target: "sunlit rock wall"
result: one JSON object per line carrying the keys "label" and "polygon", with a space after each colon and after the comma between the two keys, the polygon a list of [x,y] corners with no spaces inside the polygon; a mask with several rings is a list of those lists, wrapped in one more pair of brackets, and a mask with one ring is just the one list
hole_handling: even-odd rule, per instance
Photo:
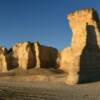
{"label": "sunlit rock wall", "polygon": [[[98,15],[95,9],[83,9],[70,13],[67,17],[69,24],[72,30],[72,41],[70,49],[68,47],[67,49],[62,51],[61,56],[61,63],[62,69],[64,69],[68,74],[66,82],[68,84],[74,84],[80,82],[87,81],[91,81],[97,78],[100,78],[99,74],[100,72],[100,25],[99,27],[100,22],[98,18]],[[63,62],[65,63],[64,68],[62,63]],[[70,59],[71,57],[71,60],[67,60]],[[65,68],[66,65],[66,70]],[[66,60],[65,58],[66,56]]]}
{"label": "sunlit rock wall", "polygon": [[34,68],[56,68],[57,66],[57,60],[58,54],[58,50],[52,47],[51,47],[40,45],[40,43],[38,42],[33,43],[29,42],[21,42],[17,43],[9,50],[7,55],[9,56],[9,61],[10,59],[9,66],[10,64],[10,69],[19,68],[26,70],[27,69],[36,67]]}
{"label": "sunlit rock wall", "polygon": [[34,48],[34,44],[32,44],[29,42],[24,42],[20,43],[17,43],[17,44],[13,46],[12,51],[12,66],[18,67],[24,69],[32,68],[35,67],[36,63],[35,54]]}
{"label": "sunlit rock wall", "polygon": [[7,72],[9,69],[9,60],[7,54],[7,49],[3,47],[0,46],[0,72]]}

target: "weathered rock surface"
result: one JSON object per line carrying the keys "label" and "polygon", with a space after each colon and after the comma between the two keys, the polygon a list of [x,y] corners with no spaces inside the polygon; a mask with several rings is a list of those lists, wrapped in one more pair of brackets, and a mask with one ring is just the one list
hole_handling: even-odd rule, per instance
{"label": "weathered rock surface", "polygon": [[49,67],[53,68],[57,66],[57,60],[56,62],[58,55],[58,50],[54,48],[46,46],[40,45],[39,42],[32,43],[30,42],[19,42],[21,43],[17,43],[9,50],[7,55],[9,55],[9,63],[10,69],[13,69],[17,67],[25,70],[31,68],[49,68]]}
{"label": "weathered rock surface", "polygon": [[69,47],[70,48],[65,48],[60,54],[60,66],[61,64],[60,69],[62,70],[67,73],[68,73],[69,68],[68,70],[69,66],[72,66],[73,64],[73,54],[71,48]]}
{"label": "weathered rock surface", "polygon": [[29,42],[24,42],[20,43],[17,43],[14,47],[13,45],[12,52],[12,66],[17,67],[24,69],[26,69],[30,68],[35,67],[36,63],[35,53],[34,44],[32,44]]}
{"label": "weathered rock surface", "polygon": [[35,42],[37,43],[34,43],[35,49],[36,61],[36,68],[41,68],[41,64],[40,57],[40,46],[39,42]]}
{"label": "weathered rock surface", "polygon": [[[64,82],[67,84],[72,85],[77,83],[78,81],[78,76],[79,78],[78,74],[79,66],[75,66],[75,61],[76,61],[73,53],[72,48],[68,47],[70,48],[65,48],[60,54],[60,61],[59,65],[60,65],[59,69],[62,70],[67,73],[67,80]],[[79,61],[78,59],[77,61]]]}
{"label": "weathered rock surface", "polygon": [[73,33],[71,46],[73,50],[74,53],[78,55],[79,53],[79,55],[81,54],[83,49],[87,44],[86,45],[88,37],[87,38],[88,34],[90,38],[91,37],[89,41],[88,41],[90,46],[91,44],[93,48],[94,44],[95,45],[94,41],[91,41],[95,39],[94,38],[92,35],[93,31],[94,28],[95,34],[94,32],[97,42],[97,43],[100,48],[100,35],[99,33],[100,29],[98,15],[96,11],[97,10],[91,9],[82,9],[84,10],[80,10],[72,13],[67,16],[67,18],[69,22],[70,26],[72,30],[72,34]]}
{"label": "weathered rock surface", "polygon": [[57,49],[52,47],[41,45],[37,42],[36,44],[35,42],[35,47],[36,57],[37,61],[36,68],[53,68],[57,66],[58,50]]}
{"label": "weathered rock surface", "polygon": [[7,49],[3,47],[0,46],[0,72],[7,72],[9,68],[7,67],[9,67],[8,62],[9,64],[7,53]]}
{"label": "weathered rock surface", "polygon": [[[67,71],[68,75],[66,82],[66,83],[70,84],[74,84],[83,81],[89,81],[97,78],[97,76],[100,80],[100,74],[99,76],[100,70],[100,28],[99,24],[100,25],[97,12],[93,9],[84,9],[70,13],[67,17],[68,20],[73,33],[72,37],[72,41],[70,49],[68,47],[67,49],[62,51],[61,56],[62,61],[60,62],[65,62],[65,66],[63,68],[63,64],[59,65],[66,71]],[[66,70],[65,68],[66,65]],[[71,61],[70,59],[71,57]]]}
{"label": "weathered rock surface", "polygon": [[55,48],[47,46],[41,45],[40,45],[39,49],[40,47],[40,57],[41,67],[44,68],[49,68],[52,67],[50,68],[54,67],[52,68],[57,67],[57,62],[58,54],[58,50]]}

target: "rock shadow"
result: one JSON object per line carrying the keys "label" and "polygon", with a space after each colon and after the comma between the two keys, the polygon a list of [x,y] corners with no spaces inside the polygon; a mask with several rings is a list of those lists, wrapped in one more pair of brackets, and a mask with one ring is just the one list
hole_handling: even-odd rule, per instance
{"label": "rock shadow", "polygon": [[41,64],[41,68],[55,68],[56,70],[57,66],[57,62],[58,54],[58,50],[55,48],[47,46],[41,45],[40,44],[40,49],[39,53],[40,51],[40,56],[39,56]]}
{"label": "rock shadow", "polygon": [[7,52],[7,54],[8,58],[7,56],[8,61],[7,59],[8,63],[8,69],[7,67],[8,71],[16,68],[19,66],[18,61],[18,59],[14,57],[13,56],[13,52],[11,47]]}
{"label": "rock shadow", "polygon": [[87,33],[86,40],[86,46],[84,48],[80,57],[80,64],[79,79],[79,83],[90,82],[100,81],[100,48],[98,46],[97,42],[97,38],[95,28],[93,25],[88,25],[87,23],[86,28]]}
{"label": "rock shadow", "polygon": [[32,43],[28,41],[29,42],[29,46],[27,48],[31,49],[30,50],[30,52],[28,54],[28,60],[27,69],[30,69],[35,67],[36,65],[36,61],[35,48],[34,43]]}

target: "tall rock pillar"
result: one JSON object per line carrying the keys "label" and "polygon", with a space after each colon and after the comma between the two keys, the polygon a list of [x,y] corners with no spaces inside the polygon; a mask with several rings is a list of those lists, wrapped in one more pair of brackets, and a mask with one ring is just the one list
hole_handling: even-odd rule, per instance
{"label": "tall rock pillar", "polygon": [[[72,36],[71,50],[73,54],[73,66],[70,67],[69,65],[68,69],[68,77],[66,81],[66,83],[70,84],[74,84],[80,82],[89,81],[93,81],[95,78],[95,80],[99,78],[100,80],[100,25],[98,17],[98,15],[95,9],[91,8],[92,9],[84,9],[73,12],[68,15],[67,18],[69,22],[69,24],[72,30],[73,35]],[[76,79],[75,77],[76,75]]]}

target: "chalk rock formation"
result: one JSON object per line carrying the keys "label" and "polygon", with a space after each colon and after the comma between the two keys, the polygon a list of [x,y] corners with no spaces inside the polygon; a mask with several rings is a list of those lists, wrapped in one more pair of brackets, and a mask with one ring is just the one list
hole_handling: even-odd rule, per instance
{"label": "chalk rock formation", "polygon": [[[75,60],[73,52],[71,47],[67,47],[69,48],[65,48],[60,54],[60,58],[59,67],[60,65],[59,69],[62,70],[67,73],[67,80],[64,82],[67,84],[72,85],[77,83],[78,81],[78,73],[79,67],[76,66],[75,68],[75,62],[76,60]],[[77,60],[77,61],[78,61],[79,60]]]}
{"label": "chalk rock formation", "polygon": [[[95,29],[95,33],[97,40],[98,45],[100,48],[100,35],[99,33],[100,29],[99,25],[99,21],[97,13],[94,9],[82,9],[84,10],[80,10],[72,13],[67,16],[67,18],[69,22],[70,27],[71,27],[73,35],[72,38],[72,42],[71,46],[73,50],[74,53],[78,55],[79,55],[81,54],[83,49],[86,45],[87,41],[86,41],[88,37],[86,36],[89,35],[89,38],[92,34],[91,35],[91,31],[93,31],[93,27]],[[90,41],[89,40],[90,44],[88,45],[92,45],[92,47],[95,45],[93,41],[92,42],[92,38],[94,41],[94,39],[92,36]]]}
{"label": "chalk rock formation", "polygon": [[33,67],[35,67],[36,63],[35,54],[34,44],[32,44],[29,42],[20,42],[22,43],[17,43],[14,47],[13,45],[12,52],[12,66],[18,67],[23,69],[27,69]]}
{"label": "chalk rock formation", "polygon": [[53,69],[56,65],[57,67],[57,62],[56,62],[58,55],[57,57],[58,53],[58,50],[54,48],[46,46],[40,45],[39,42],[32,43],[28,42],[22,42],[20,43],[16,43],[18,44],[14,45],[11,51],[10,57],[11,61],[11,65],[13,68],[18,67],[23,69],[34,68],[32,67],[39,68],[47,68],[52,67]]}
{"label": "chalk rock formation", "polygon": [[40,45],[40,55],[41,67],[44,68],[48,68],[52,67],[53,68],[57,66],[57,63],[58,51],[57,49],[52,47]]}
{"label": "chalk rock formation", "polygon": [[[62,63],[61,65],[60,65],[64,70],[66,65],[66,70],[68,74],[68,76],[66,82],[66,83],[71,85],[83,81],[89,81],[97,78],[100,72],[100,29],[98,15],[96,11],[97,10],[91,9],[83,9],[81,10],[70,13],[67,17],[70,26],[72,30],[73,35],[72,36],[72,41],[70,49],[69,48],[65,50],[62,51],[61,56],[62,61],[60,62],[66,62],[64,68]],[[68,56],[71,55],[71,57]],[[69,59],[72,58],[71,60]],[[99,77],[100,79],[100,76]]]}
{"label": "chalk rock formation", "polygon": [[59,69],[60,69],[67,73],[68,71],[69,66],[72,66],[73,64],[73,54],[71,48],[69,47],[70,48],[65,48],[60,54],[60,65],[61,65]]}
{"label": "chalk rock formation", "polygon": [[41,68],[39,67],[44,68],[51,68],[49,67],[53,68],[57,66],[57,60],[58,54],[58,50],[52,47],[41,45],[37,42],[36,44],[35,42],[35,45],[36,57],[37,61],[36,68]]}
{"label": "chalk rock formation", "polygon": [[7,53],[7,49],[0,46],[0,72],[7,72],[8,70],[9,65],[8,64],[8,60]]}
{"label": "chalk rock formation", "polygon": [[40,46],[39,42],[36,42],[34,43],[35,49],[36,61],[36,68],[40,68],[41,67],[40,54]]}

